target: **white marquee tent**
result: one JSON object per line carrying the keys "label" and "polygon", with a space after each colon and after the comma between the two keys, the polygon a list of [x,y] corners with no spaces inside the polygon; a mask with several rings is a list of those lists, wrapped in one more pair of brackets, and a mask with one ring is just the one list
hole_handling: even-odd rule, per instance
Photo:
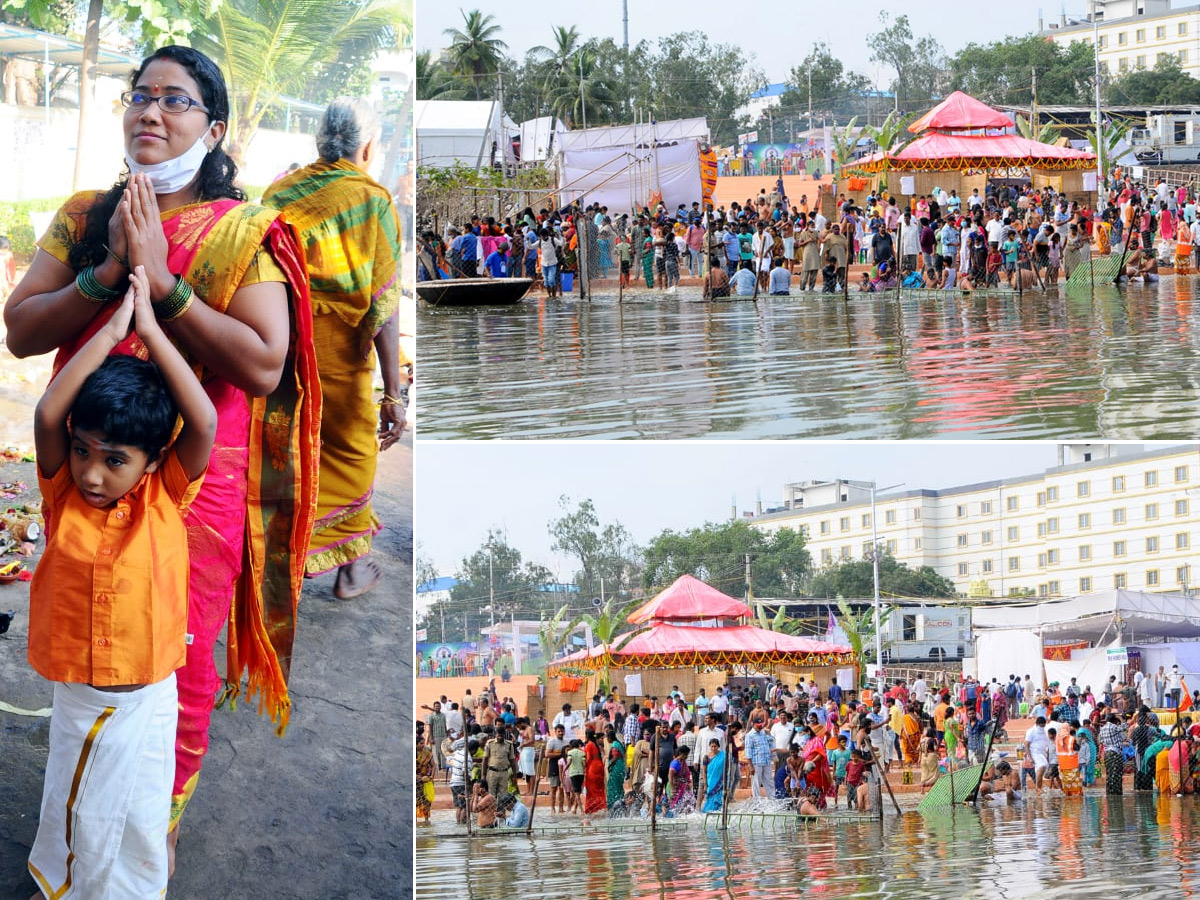
{"label": "white marquee tent", "polygon": [[[1044,671],[1047,681],[1066,682],[1072,675],[1097,688],[1112,674],[1120,675],[1120,666],[1109,666],[1106,650],[1118,648],[1139,648],[1145,669],[1178,663],[1184,672],[1200,672],[1200,602],[1189,596],[1112,589],[1060,600],[978,607],[973,611],[972,622],[976,646],[976,671],[983,681],[994,677],[1003,682],[1009,674],[1032,675],[1036,683]],[[1092,642],[1095,647],[1074,650],[1070,661],[1044,661],[1044,644],[1085,640]]]}
{"label": "white marquee tent", "polygon": [[519,128],[504,115],[500,104],[494,101],[446,101],[430,100],[415,102],[414,117],[418,165],[446,168],[459,164],[474,168],[489,167],[494,163],[514,161],[511,143],[511,138]]}

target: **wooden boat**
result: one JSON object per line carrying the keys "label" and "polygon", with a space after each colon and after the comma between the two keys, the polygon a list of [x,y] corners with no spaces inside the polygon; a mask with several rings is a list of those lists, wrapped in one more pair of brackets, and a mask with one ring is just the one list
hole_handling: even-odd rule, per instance
{"label": "wooden boat", "polygon": [[523,298],[533,283],[530,278],[461,278],[418,282],[415,287],[418,297],[433,306],[474,306],[515,304]]}

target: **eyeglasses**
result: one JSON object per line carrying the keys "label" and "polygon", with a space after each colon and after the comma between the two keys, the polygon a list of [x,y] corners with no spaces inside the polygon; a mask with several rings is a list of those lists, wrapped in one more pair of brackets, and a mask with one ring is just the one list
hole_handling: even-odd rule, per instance
{"label": "eyeglasses", "polygon": [[164,94],[157,97],[142,91],[125,91],[119,96],[123,106],[137,110],[142,110],[147,108],[151,102],[157,102],[162,111],[173,114],[182,114],[194,107],[205,113],[209,112],[200,102],[182,94]]}

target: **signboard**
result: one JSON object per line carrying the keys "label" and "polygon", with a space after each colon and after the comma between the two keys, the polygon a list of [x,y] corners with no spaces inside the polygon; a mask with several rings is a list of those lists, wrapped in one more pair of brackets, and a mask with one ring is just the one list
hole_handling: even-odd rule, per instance
{"label": "signboard", "polygon": [[474,642],[427,642],[417,641],[416,647],[418,670],[418,677],[446,677],[476,674],[476,659],[479,646]]}
{"label": "signboard", "polygon": [[1111,648],[1106,651],[1107,663],[1111,665],[1126,665],[1128,662],[1128,652],[1127,648]]}

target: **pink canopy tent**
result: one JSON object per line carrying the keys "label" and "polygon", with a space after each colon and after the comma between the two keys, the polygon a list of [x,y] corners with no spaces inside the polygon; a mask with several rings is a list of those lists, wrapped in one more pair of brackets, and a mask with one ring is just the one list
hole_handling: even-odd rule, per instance
{"label": "pink canopy tent", "polygon": [[640,624],[652,621],[692,621],[716,619],[730,619],[754,616],[753,610],[743,602],[725,594],[689,574],[684,574],[645,604],[630,614],[626,620],[631,624]]}
{"label": "pink canopy tent", "polygon": [[968,169],[987,169],[1029,167],[1044,170],[1088,170],[1096,168],[1096,155],[1090,152],[1046,144],[1016,135],[952,134],[929,131],[899,150],[888,153],[876,153],[860,160],[851,168],[869,174],[885,171],[916,172],[958,171]]}
{"label": "pink canopy tent", "polygon": [[961,91],[955,91],[940,103],[908,126],[908,131],[915,134],[931,129],[950,130],[990,129],[1014,127],[1014,123],[1007,115],[973,98]]}
{"label": "pink canopy tent", "polygon": [[554,661],[547,666],[547,673],[551,675],[566,671],[596,671],[610,667],[623,668],[672,668],[697,666],[850,665],[854,662],[851,646],[785,634],[747,625],[714,628],[659,622],[623,643],[593,647]]}

